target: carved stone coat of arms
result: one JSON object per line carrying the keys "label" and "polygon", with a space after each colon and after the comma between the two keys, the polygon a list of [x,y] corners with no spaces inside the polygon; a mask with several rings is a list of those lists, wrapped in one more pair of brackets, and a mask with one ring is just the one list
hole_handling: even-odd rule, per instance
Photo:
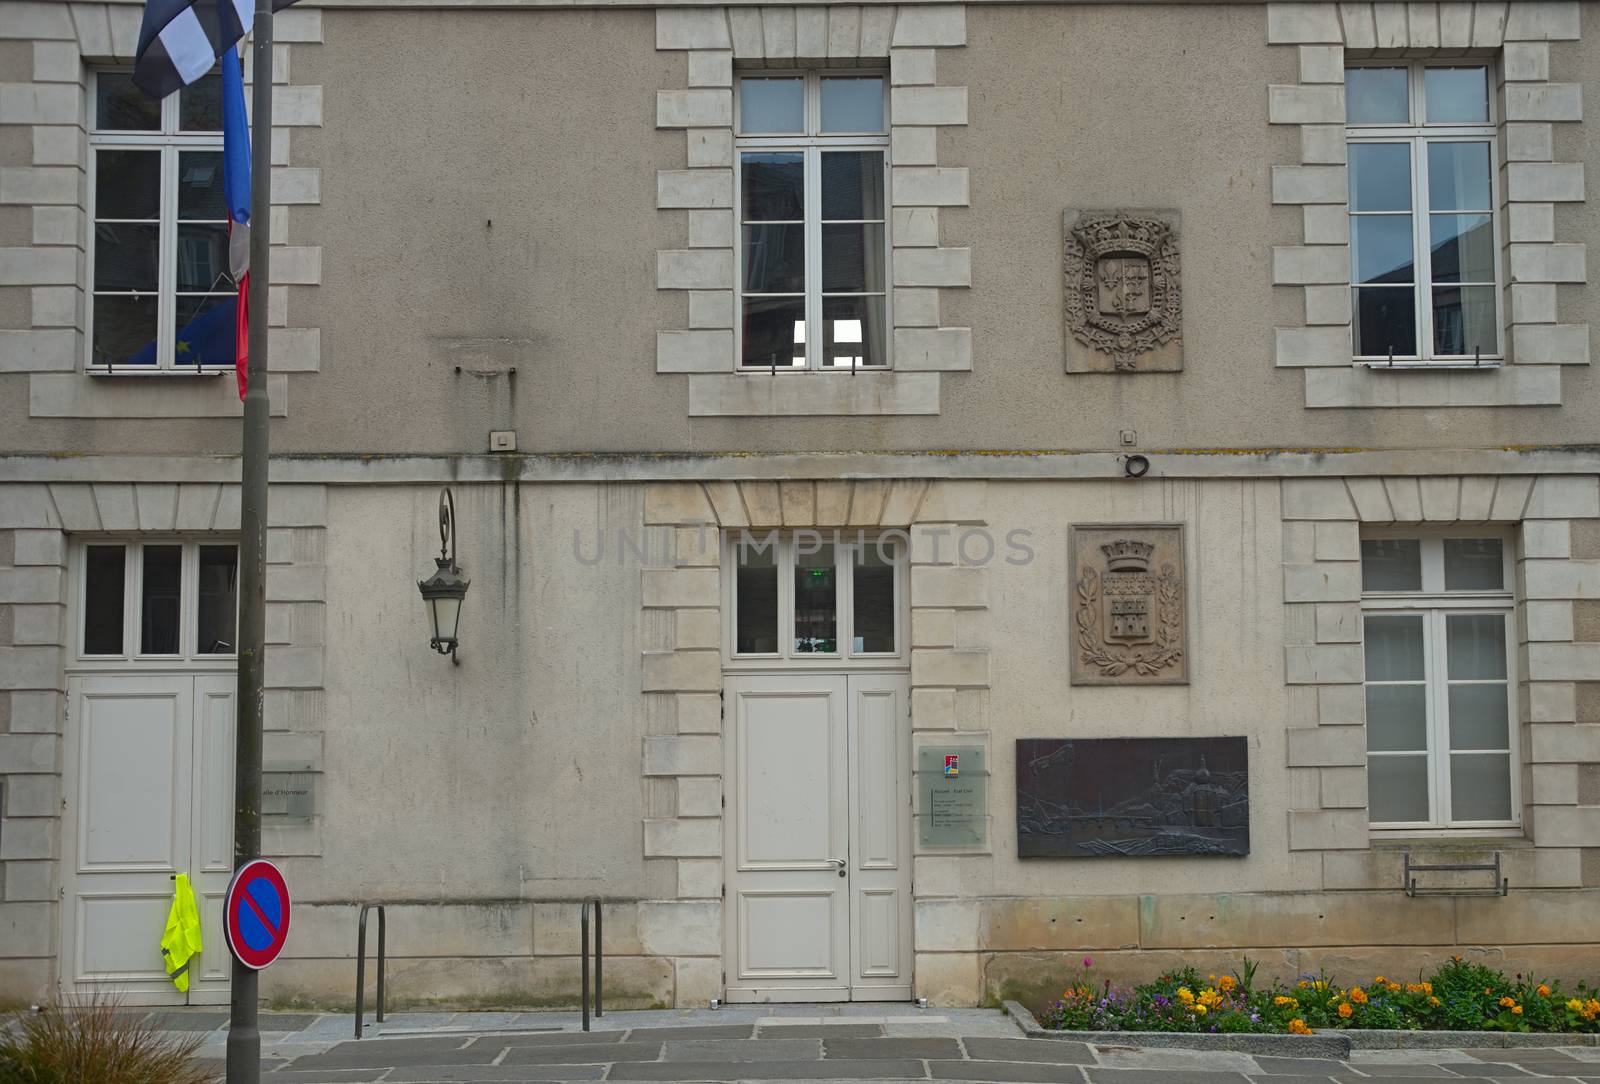
{"label": "carved stone coat of arms", "polygon": [[1186,586],[1181,525],[1176,524],[1078,525],[1071,529],[1071,683],[1082,685],[1121,684],[1187,684]]}
{"label": "carved stone coat of arms", "polygon": [[1182,370],[1182,298],[1177,211],[1104,211],[1068,210],[1064,216],[1064,307],[1066,330],[1065,359],[1067,372],[1123,372]]}

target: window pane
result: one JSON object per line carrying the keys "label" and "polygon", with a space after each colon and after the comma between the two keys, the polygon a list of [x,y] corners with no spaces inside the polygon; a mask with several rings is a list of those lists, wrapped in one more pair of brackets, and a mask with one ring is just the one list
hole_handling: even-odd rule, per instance
{"label": "window pane", "polygon": [[824,343],[822,365],[832,367],[869,367],[886,365],[885,338],[884,298],[880,296],[828,296],[822,302]]}
{"label": "window pane", "polygon": [[1366,689],[1366,725],[1368,751],[1426,751],[1428,746],[1425,685],[1370,685]]}
{"label": "window pane", "polygon": [[1356,356],[1384,357],[1417,355],[1415,293],[1411,287],[1359,287],[1354,290],[1354,312],[1353,345]]}
{"label": "window pane", "polygon": [[174,364],[181,366],[235,365],[237,348],[237,294],[214,294],[205,296],[183,295],[176,297]]}
{"label": "window pane", "polygon": [[882,220],[884,216],[884,159],[882,151],[851,151],[847,152],[826,152],[821,155],[821,216],[823,220]]}
{"label": "window pane", "polygon": [[1350,207],[1352,211],[1409,211],[1412,207],[1410,145],[1403,143],[1354,143],[1349,146]]}
{"label": "window pane", "polygon": [[1351,256],[1355,282],[1366,284],[1411,284],[1414,280],[1412,215],[1355,215],[1350,218],[1352,249]]}
{"label": "window pane", "polygon": [[803,297],[760,297],[744,299],[742,365],[766,368],[770,367],[787,368],[805,366],[805,303]]}
{"label": "window pane", "polygon": [[226,199],[223,182],[223,154],[219,151],[185,151],[179,153],[178,217],[184,220],[199,220],[222,221],[228,218]]}
{"label": "window pane", "polygon": [[160,214],[160,156],[158,151],[107,149],[95,151],[95,216],[100,219],[126,219],[157,220]]}
{"label": "window pane", "polygon": [[1423,620],[1420,614],[1400,615],[1369,615],[1364,618],[1365,675],[1367,681],[1419,681],[1425,678]]}
{"label": "window pane", "polygon": [[1347,111],[1347,121],[1352,124],[1409,123],[1408,73],[1406,68],[1376,68],[1360,67],[1346,69],[1345,76]]}
{"label": "window pane", "polygon": [[822,289],[826,292],[879,292],[884,290],[884,226],[880,224],[851,223],[822,225]]}
{"label": "window pane", "polygon": [[96,76],[96,93],[95,126],[100,129],[126,131],[158,131],[160,127],[161,102],[147,98],[134,84],[130,73],[99,72]]}
{"label": "window pane", "polygon": [[181,563],[182,547],[177,545],[147,545],[143,549],[142,603],[140,651],[145,654],[177,654],[179,650]]}
{"label": "window pane", "polygon": [[219,69],[214,68],[209,74],[180,90],[179,103],[179,120],[181,131],[221,131],[222,125],[221,92],[221,78]]}
{"label": "window pane", "polygon": [[1446,616],[1447,672],[1450,679],[1502,680],[1506,678],[1505,619],[1502,614],[1451,614]]}
{"label": "window pane", "polygon": [[751,134],[774,133],[802,133],[805,126],[804,80],[799,78],[768,79],[762,78],[747,78],[739,80],[740,131]]}
{"label": "window pane", "polygon": [[1438,355],[1474,356],[1495,354],[1498,350],[1498,331],[1495,313],[1495,286],[1448,286],[1434,288],[1433,294],[1434,351]]}
{"label": "window pane", "polygon": [[1469,754],[1450,757],[1452,819],[1460,821],[1510,821],[1511,815],[1509,754]]}
{"label": "window pane", "polygon": [[898,546],[889,542],[869,542],[852,554],[853,598],[853,651],[859,653],[893,653],[896,649],[895,623],[896,613],[894,591],[895,563],[898,559]]}
{"label": "window pane", "polygon": [[821,82],[821,131],[825,133],[876,133],[885,131],[883,81],[881,76],[850,76],[846,77],[822,77]]}
{"label": "window pane", "polygon": [[1505,683],[1485,684],[1451,684],[1448,689],[1450,744],[1452,750],[1509,750],[1508,713],[1508,691]]}
{"label": "window pane", "polygon": [[1429,67],[1424,70],[1425,123],[1487,123],[1488,117],[1487,68],[1479,67]]}
{"label": "window pane", "polygon": [[119,655],[123,653],[123,628],[125,573],[124,547],[118,544],[86,547],[85,617],[82,653],[86,655]]}
{"label": "window pane", "polygon": [[1430,215],[1432,277],[1436,283],[1468,282],[1493,283],[1495,241],[1492,216],[1486,215],[1436,215]]}
{"label": "window pane", "polygon": [[1363,591],[1421,591],[1421,553],[1419,539],[1362,539],[1361,544]]}
{"label": "window pane", "polygon": [[743,289],[751,293],[786,293],[803,292],[805,288],[804,226],[800,224],[787,225],[746,225],[742,227]]}
{"label": "window pane", "polygon": [[1447,538],[1443,543],[1445,590],[1501,590],[1503,586],[1503,542],[1498,538],[1482,539]]}
{"label": "window pane", "polygon": [[232,654],[235,650],[237,592],[237,549],[233,546],[199,546],[198,581],[197,648],[198,654]]}
{"label": "window pane", "polygon": [[1462,210],[1487,212],[1492,210],[1490,198],[1489,146],[1488,142],[1430,142],[1428,146],[1428,184],[1430,209],[1434,211]]}
{"label": "window pane", "polygon": [[778,598],[777,539],[740,532],[735,538],[738,567],[736,577],[736,651],[740,653],[772,654],[779,650],[778,633]]}
{"label": "window pane", "polygon": [[[837,577],[833,544],[802,538],[796,543],[794,606],[794,649],[797,654],[819,653],[830,654],[838,651],[837,632]],[[803,552],[814,547],[817,552]]]}
{"label": "window pane", "polygon": [[1383,756],[1368,759],[1369,819],[1375,823],[1399,823],[1426,822],[1429,818],[1429,794],[1428,759],[1424,756]]}
{"label": "window pane", "polygon": [[103,290],[156,291],[158,282],[160,226],[156,223],[102,223],[95,223],[95,289]]}
{"label": "window pane", "polygon": [[98,295],[94,297],[92,363],[97,365],[120,364],[155,364],[155,340],[158,305],[156,297],[152,294],[144,297]]}
{"label": "window pane", "polygon": [[231,288],[233,283],[229,274],[229,228],[225,223],[185,224],[178,225],[177,258],[177,290],[205,292]]}
{"label": "window pane", "polygon": [[804,219],[804,155],[798,152],[770,153],[763,152],[742,154],[742,216],[745,221],[799,221]]}

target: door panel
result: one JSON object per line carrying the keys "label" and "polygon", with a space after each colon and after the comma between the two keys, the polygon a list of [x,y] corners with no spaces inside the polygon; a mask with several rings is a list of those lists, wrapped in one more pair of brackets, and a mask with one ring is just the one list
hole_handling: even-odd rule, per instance
{"label": "door panel", "polygon": [[851,781],[850,785],[852,998],[856,1000],[895,1000],[911,998],[910,861],[910,737],[908,680],[904,675],[855,675],[848,678]]}
{"label": "door panel", "polygon": [[79,872],[172,871],[187,855],[187,811],[181,808],[184,796],[178,780],[187,780],[190,762],[189,700],[191,687],[187,679],[147,678],[122,681],[99,679],[82,695],[77,717],[84,739],[77,751],[78,777],[83,783],[80,801],[84,814],[77,826]]}
{"label": "door panel", "polygon": [[204,947],[198,964],[192,965],[189,1004],[223,1004],[229,1001],[230,958],[223,933],[223,899],[233,871],[233,818],[236,674],[195,676],[194,680],[195,740],[194,760],[198,768],[192,787],[192,861],[189,871],[201,918]]}

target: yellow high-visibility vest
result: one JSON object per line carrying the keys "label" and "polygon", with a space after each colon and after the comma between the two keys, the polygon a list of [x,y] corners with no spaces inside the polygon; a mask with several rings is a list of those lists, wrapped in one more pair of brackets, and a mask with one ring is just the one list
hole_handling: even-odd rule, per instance
{"label": "yellow high-visibility vest", "polygon": [[191,958],[199,954],[203,947],[199,915],[193,890],[186,874],[177,874],[174,883],[174,895],[160,944],[169,977],[180,992],[187,992],[189,985],[188,972]]}

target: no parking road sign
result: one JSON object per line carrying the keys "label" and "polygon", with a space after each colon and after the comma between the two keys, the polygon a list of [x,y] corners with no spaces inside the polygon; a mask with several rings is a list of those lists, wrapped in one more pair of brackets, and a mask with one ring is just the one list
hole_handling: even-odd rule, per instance
{"label": "no parking road sign", "polygon": [[224,925],[228,944],[236,960],[249,969],[261,970],[275,961],[285,944],[290,924],[290,898],[282,873],[272,863],[262,859],[252,859],[236,872],[225,897]]}

